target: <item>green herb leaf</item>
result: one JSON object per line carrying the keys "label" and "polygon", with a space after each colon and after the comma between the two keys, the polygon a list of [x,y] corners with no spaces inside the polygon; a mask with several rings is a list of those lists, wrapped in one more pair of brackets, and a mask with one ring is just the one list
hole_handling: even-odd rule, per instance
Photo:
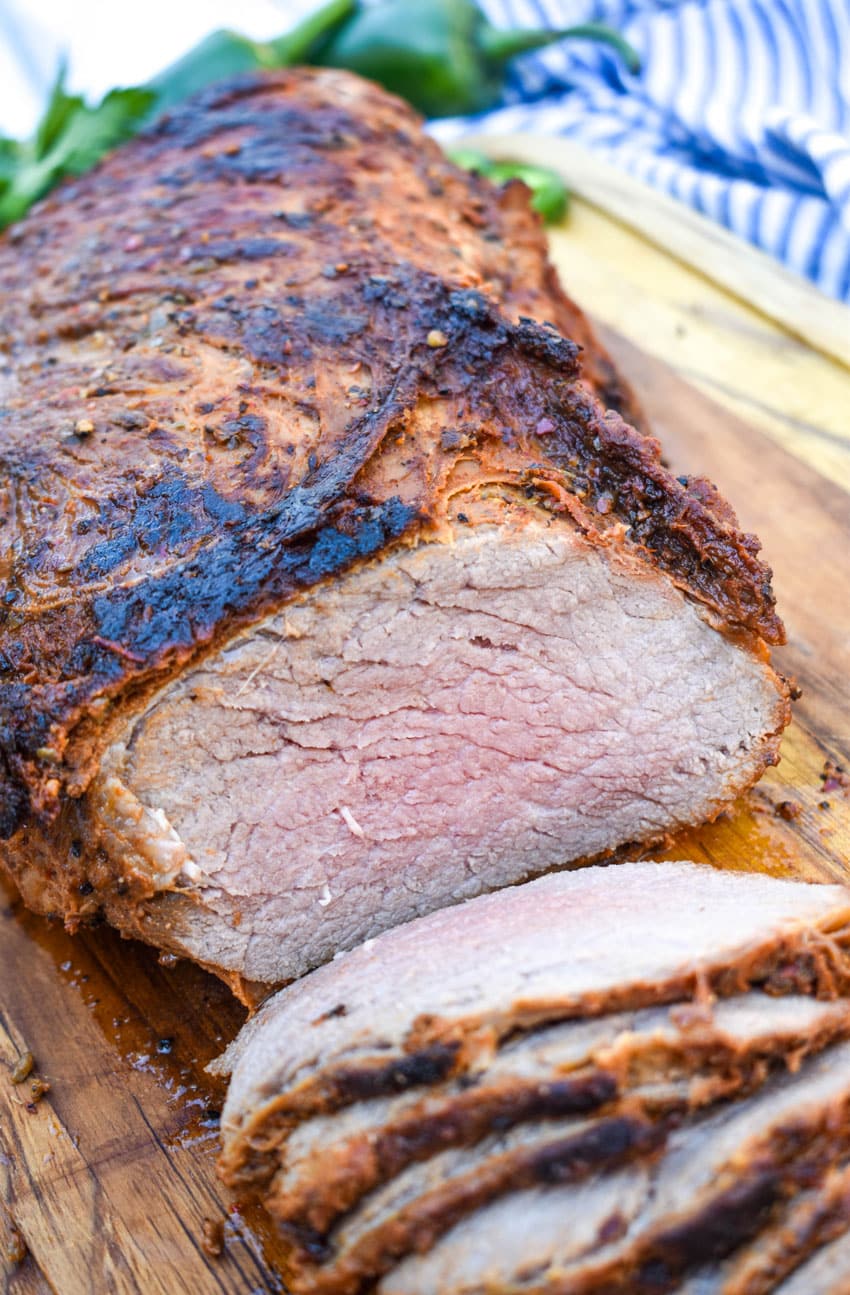
{"label": "green herb leaf", "polygon": [[74,114],[85,106],[82,97],[68,95],[65,90],[65,81],[67,73],[67,62],[63,59],[59,66],[54,84],[47,104],[32,141],[32,149],[35,159],[39,160],[45,157],[55,145],[69,121]]}
{"label": "green herb leaf", "polygon": [[151,91],[139,88],[112,90],[97,106],[89,107],[80,96],[70,95],[65,90],[65,65],[59,71],[46,110],[31,140],[20,144],[10,140],[0,140],[0,229],[18,219],[63,176],[83,173],[95,165],[108,151],[134,134],[148,112],[154,97]]}
{"label": "green herb leaf", "polygon": [[[491,27],[475,0],[328,0],[282,38],[261,43],[228,30],[213,32],[144,87],[113,90],[95,107],[65,90],[65,64],[60,67],[45,113],[32,139],[22,142],[0,137],[0,229],[18,219],[63,176],[82,173],[96,164],[109,150],[139,131],[152,116],[220,79],[250,71],[301,62],[350,68],[396,91],[431,117],[482,111],[498,99],[507,59],[566,38],[599,40],[616,49],[634,74],[640,67],[637,52],[612,28],[592,22],[561,30],[505,31]],[[480,158],[467,166],[500,182],[516,175],[532,189],[532,205],[549,221],[562,218],[569,194],[556,173],[519,163],[496,163]]]}
{"label": "green herb leaf", "polygon": [[155,109],[157,113],[173,107],[189,96],[220,81],[262,69],[284,67],[308,61],[314,48],[330,38],[337,28],[355,12],[358,0],[329,0],[325,5],[310,14],[291,31],[274,40],[266,42],[253,41],[236,32],[225,29],[214,31],[149,82],[148,87],[155,92]]}
{"label": "green herb leaf", "polygon": [[62,173],[80,174],[91,167],[111,149],[132,136],[153,102],[151,92],[142,88],[114,89],[108,93],[98,106],[90,109],[82,103],[67,117],[63,130],[46,158],[54,169],[61,168]]}
{"label": "green herb leaf", "polygon": [[19,151],[19,145],[17,141],[4,137],[0,137],[0,195],[13,175],[18,165]]}
{"label": "green herb leaf", "polygon": [[568,206],[569,192],[560,175],[551,169],[508,160],[496,161],[475,150],[460,148],[447,153],[451,160],[464,169],[483,175],[500,185],[514,178],[522,180],[532,192],[531,204],[542,216],[547,223],[557,222],[565,216]]}

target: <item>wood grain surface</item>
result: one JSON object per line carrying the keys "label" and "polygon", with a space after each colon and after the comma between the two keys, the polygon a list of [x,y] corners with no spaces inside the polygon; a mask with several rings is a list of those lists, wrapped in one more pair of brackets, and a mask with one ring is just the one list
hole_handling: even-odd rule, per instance
{"label": "wood grain surface", "polygon": [[[564,279],[578,300],[597,318],[667,365],[690,384],[767,435],[795,457],[835,481],[850,483],[850,419],[847,414],[848,370],[814,347],[788,334],[755,306],[730,295],[706,274],[703,265],[690,265],[661,251],[596,203],[574,198],[568,222],[551,233],[552,252]],[[842,307],[847,336],[850,346],[850,309]],[[815,291],[806,285],[805,296]]]}
{"label": "wood grain surface", "polygon": [[823,296],[812,284],[704,215],[672,197],[654,189],[572,141],[558,137],[516,134],[508,136],[469,136],[463,144],[498,159],[516,158],[557,170],[573,191],[640,234],[645,243],[659,249],[663,256],[698,266],[701,272],[750,309],[756,309],[779,326],[787,336],[797,339],[850,368],[850,329],[845,307]]}
{"label": "wood grain surface", "polygon": [[[102,928],[70,937],[56,924],[26,914],[10,891],[0,890],[0,1285],[12,1295],[189,1295],[243,1295],[283,1289],[275,1275],[275,1243],[260,1213],[237,1208],[218,1183],[214,1169],[221,1092],[202,1069],[236,1032],[245,1014],[220,984],[190,964],[161,965],[155,952]],[[677,282],[691,308],[704,290],[675,276],[690,272],[665,265],[662,291],[651,295],[658,253],[593,209],[580,207],[552,244],[566,280],[583,303],[621,331],[606,338],[641,396],[675,470],[711,475],[735,505],[744,524],[761,534],[790,640],[776,655],[780,668],[796,677],[803,691],[782,748],[782,763],[720,822],[672,841],[665,857],[706,859],[720,867],[749,868],[819,880],[850,878],[850,794],[835,766],[850,769],[850,470],[850,441],[838,430],[831,441],[789,422],[738,419],[734,402],[715,403],[657,358],[681,303],[670,289]],[[738,349],[727,373],[715,350],[710,370],[717,383],[759,389],[765,353],[778,374],[793,348],[819,418],[838,427],[850,406],[850,379],[840,368],[769,325],[774,333],[731,329]],[[640,300],[641,264],[648,267],[644,317],[618,317],[615,289],[596,260],[618,239],[633,242],[627,301]],[[19,1056],[30,1049],[50,1091],[33,1103],[30,1079],[13,1086],[8,1078]],[[740,321],[740,304],[712,297],[714,316],[686,315],[692,334],[718,332],[718,317]],[[215,1258],[208,1246],[224,1223],[224,1252]],[[664,353],[683,371],[676,348]]]}

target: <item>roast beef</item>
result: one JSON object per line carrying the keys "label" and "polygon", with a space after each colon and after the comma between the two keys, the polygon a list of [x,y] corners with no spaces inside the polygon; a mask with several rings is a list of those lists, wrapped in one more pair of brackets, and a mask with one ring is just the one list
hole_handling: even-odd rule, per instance
{"label": "roast beef", "polygon": [[[378,1286],[383,1295],[405,1295],[427,1291],[447,1295],[504,1295],[523,1290],[523,1282],[546,1266],[554,1238],[558,1238],[558,1255],[562,1264],[577,1259],[622,1234],[629,1220],[637,1214],[649,1191],[653,1166],[652,1161],[636,1161],[615,1175],[589,1178],[568,1189],[536,1188],[506,1195],[448,1233],[429,1253],[402,1261]],[[564,1200],[569,1189],[569,1226],[565,1226]],[[536,1233],[544,1239],[537,1245]]]}
{"label": "roast beef", "polygon": [[[294,1290],[342,1294],[364,1290],[411,1253],[385,1281],[387,1291],[454,1291],[448,1274],[473,1272],[473,1259],[542,1274],[554,1243],[579,1254],[570,1221],[586,1198],[608,1221],[588,1252],[599,1269],[598,1290],[633,1289],[604,1282],[637,1280],[646,1265],[664,1262],[672,1275],[723,1256],[751,1235],[733,1217],[748,1201],[772,1210],[847,1154],[850,1129],[850,891],[696,866],[647,862],[558,873],[441,911],[385,933],[278,993],[246,1027],[217,1068],[233,1072],[223,1119],[222,1175],[233,1186],[264,1201],[289,1244],[289,1282]],[[505,1213],[499,1197],[513,1201],[516,1237],[500,1246]],[[618,1203],[620,1188],[631,1198],[642,1182],[631,1224]],[[734,1155],[743,1130],[752,1141],[753,1154]],[[585,1179],[609,1183],[608,1201]],[[481,1274],[468,1290],[490,1290]],[[541,1192],[538,1183],[570,1183]],[[617,1168],[632,1159],[645,1169]]]}
{"label": "roast beef", "polygon": [[201,961],[243,988],[286,981],[386,927],[464,897],[713,817],[774,759],[788,712],[788,688],[769,666],[767,646],[783,638],[759,548],[708,482],[670,476],[655,444],[595,398],[641,421],[631,397],[547,265],[543,235],[517,186],[503,194],[451,166],[400,102],[345,73],[300,70],[221,87],[179,108],[88,176],[65,184],[0,243],[0,830],[3,860],[30,905],[76,922],[104,915],[122,930]]}
{"label": "roast beef", "polygon": [[[475,1145],[494,1128],[502,1130],[529,1121],[594,1111],[627,1096],[629,1114],[648,1112],[678,1116],[683,1109],[694,1110],[762,1082],[772,1062],[797,1064],[805,1055],[850,1032],[850,1004],[797,996],[774,998],[755,991],[695,1011],[691,1003],[578,1021],[531,1031],[499,1049],[481,1048],[472,1069],[456,1078],[388,1098],[365,1101],[297,1125],[288,1135],[282,1162],[269,1191],[276,1219],[286,1224],[293,1236],[323,1233],[368,1192],[412,1164],[451,1146]],[[537,1167],[541,1175],[548,1169],[540,1157]]]}
{"label": "roast beef", "polygon": [[[689,1082],[682,1080],[642,1085],[627,1094],[624,1100],[600,1115],[582,1120],[555,1120],[519,1125],[505,1133],[493,1133],[469,1149],[445,1151],[402,1171],[324,1234],[284,1222],[280,1231],[291,1243],[292,1290],[318,1295],[359,1290],[411,1251],[426,1251],[459,1220],[508,1192],[513,1194],[530,1185],[580,1182],[629,1160],[644,1157],[663,1147],[666,1136],[695,1107]],[[281,1220],[286,1204],[281,1185],[275,1183],[265,1202],[276,1219]],[[732,1082],[714,1094],[727,1098],[741,1087]],[[463,1233],[451,1252],[456,1255],[464,1243]],[[702,1101],[711,1101],[711,1089],[702,1090]],[[444,1285],[433,1285],[422,1290],[444,1290]],[[742,1103],[739,1110],[751,1112],[750,1103]],[[564,1207],[563,1216],[569,1218],[575,1210]],[[652,1191],[659,1190],[660,1178],[654,1180]],[[689,1142],[689,1155],[698,1144]]]}
{"label": "roast beef", "polygon": [[272,1116],[286,1129],[313,1115],[474,1071],[481,1048],[545,1023],[690,1000],[702,993],[730,997],[760,985],[769,991],[835,994],[848,987],[850,892],[839,886],[815,886],[752,874],[723,872],[695,864],[642,862],[557,873],[434,913],[374,938],[277,994],[252,1019],[216,1067],[233,1073],[224,1122],[226,1168],[235,1181],[255,1135]]}
{"label": "roast beef", "polygon": [[845,1231],[842,1235],[821,1249],[776,1289],[776,1295],[842,1295],[850,1286],[850,1232]]}
{"label": "roast beef", "polygon": [[[580,1181],[592,1174],[644,1154],[662,1141],[666,1125],[634,1110],[583,1121],[556,1121],[520,1126],[506,1134],[493,1135],[474,1149],[447,1151],[427,1162],[413,1166],[371,1196],[326,1237],[316,1238],[285,1226],[281,1233],[293,1242],[287,1276],[295,1294],[325,1295],[365,1289],[411,1250],[426,1250],[456,1221],[498,1196],[531,1183]],[[686,1102],[686,1091],[672,1099]],[[274,1212],[274,1197],[268,1198],[269,1209]]]}

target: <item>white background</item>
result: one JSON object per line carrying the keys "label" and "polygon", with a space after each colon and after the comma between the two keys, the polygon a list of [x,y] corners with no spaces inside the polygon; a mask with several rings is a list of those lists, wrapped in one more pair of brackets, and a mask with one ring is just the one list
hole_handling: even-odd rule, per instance
{"label": "white background", "polygon": [[315,7],[315,0],[134,0],[133,4],[116,0],[0,0],[0,134],[22,136],[32,131],[63,52],[69,59],[69,88],[95,99],[115,86],[140,84],[185,52],[211,30],[229,26],[260,40],[284,33],[307,11]]}

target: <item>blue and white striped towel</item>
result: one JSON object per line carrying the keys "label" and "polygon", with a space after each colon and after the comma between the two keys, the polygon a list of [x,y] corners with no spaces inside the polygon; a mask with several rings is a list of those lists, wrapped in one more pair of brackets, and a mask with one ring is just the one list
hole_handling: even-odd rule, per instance
{"label": "blue and white striped towel", "polygon": [[[621,30],[642,55],[643,71],[633,78],[609,48],[584,42],[556,46],[514,62],[502,107],[479,118],[433,123],[433,133],[445,140],[472,129],[476,132],[530,131],[569,136],[604,158],[698,209],[773,255],[835,297],[850,302],[850,0],[478,0],[498,26],[563,26],[591,19],[606,21]],[[105,0],[0,0],[0,128],[25,131],[31,124],[63,48],[68,53],[72,88],[97,96],[114,84],[143,81],[215,27],[226,23],[259,38],[278,34],[319,2],[313,0],[187,0],[175,8],[172,0],[147,0],[144,6],[111,5]]]}
{"label": "blue and white striped towel", "polygon": [[[604,47],[583,42],[557,46],[515,62],[503,106],[474,120],[475,133],[525,131],[569,136],[616,165],[696,208],[812,280],[826,293],[850,303],[850,0],[485,0],[482,6],[495,24],[506,26],[563,26],[590,19],[605,21],[620,29],[642,56],[641,74],[630,76],[616,55]],[[434,132],[444,140],[470,129],[470,119],[435,123]]]}

